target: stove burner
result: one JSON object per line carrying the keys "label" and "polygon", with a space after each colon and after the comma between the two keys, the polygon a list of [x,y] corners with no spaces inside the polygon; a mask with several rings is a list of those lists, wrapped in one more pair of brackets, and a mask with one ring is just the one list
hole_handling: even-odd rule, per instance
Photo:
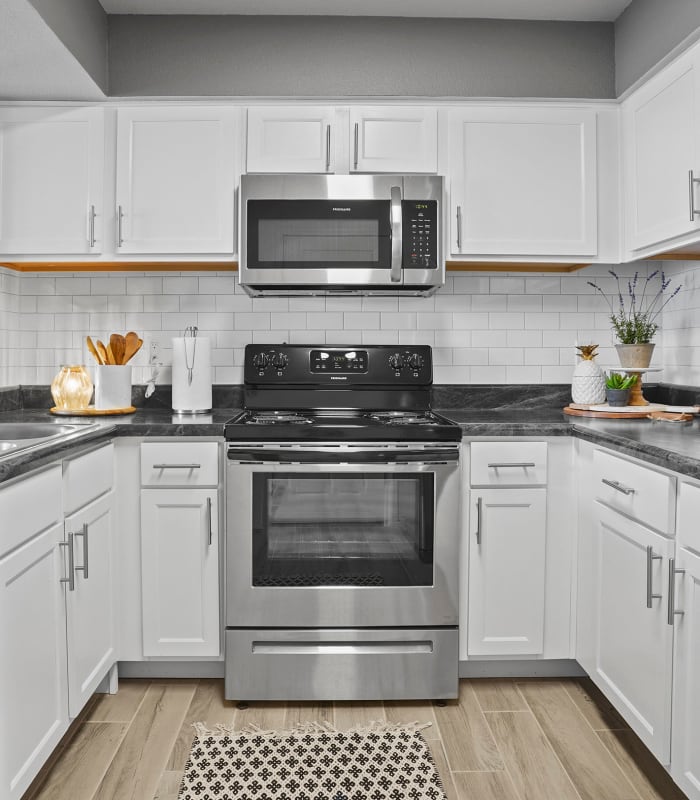
{"label": "stove burner", "polygon": [[268,412],[258,412],[250,418],[245,420],[245,424],[254,425],[294,424],[310,424],[314,421],[307,416],[294,412],[285,412],[272,411]]}
{"label": "stove burner", "polygon": [[430,414],[400,411],[387,411],[385,412],[375,412],[368,415],[370,418],[383,423],[383,424],[395,426],[400,425],[424,425],[435,424],[435,420]]}

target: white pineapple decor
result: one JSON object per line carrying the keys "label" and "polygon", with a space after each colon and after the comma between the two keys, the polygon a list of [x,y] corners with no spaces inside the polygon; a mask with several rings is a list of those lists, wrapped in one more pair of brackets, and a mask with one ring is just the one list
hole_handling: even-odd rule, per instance
{"label": "white pineapple decor", "polygon": [[597,354],[598,344],[577,346],[581,360],[577,365],[574,371],[572,383],[572,399],[574,403],[594,405],[605,403],[606,393],[605,373],[594,360]]}

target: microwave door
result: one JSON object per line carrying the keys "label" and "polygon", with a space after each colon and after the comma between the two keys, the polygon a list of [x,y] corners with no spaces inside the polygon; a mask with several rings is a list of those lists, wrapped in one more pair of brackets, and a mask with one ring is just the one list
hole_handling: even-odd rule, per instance
{"label": "microwave door", "polygon": [[303,200],[257,200],[248,200],[247,215],[247,269],[255,271],[256,278],[267,284],[283,283],[287,285],[360,285],[367,284],[390,285],[401,281],[401,203],[384,200],[349,200],[325,199]]}

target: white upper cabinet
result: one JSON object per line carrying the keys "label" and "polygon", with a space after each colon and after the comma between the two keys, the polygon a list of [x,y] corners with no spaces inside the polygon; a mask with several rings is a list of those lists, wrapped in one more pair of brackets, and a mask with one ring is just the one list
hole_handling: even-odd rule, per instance
{"label": "white upper cabinet", "polygon": [[437,169],[437,113],[436,108],[395,106],[341,107],[323,106],[273,106],[248,108],[247,143],[247,172],[324,173],[372,172],[399,173],[435,173]]}
{"label": "white upper cabinet", "polygon": [[325,106],[309,106],[305,107],[253,107],[248,109],[247,140],[247,172],[335,173],[334,108]]}
{"label": "white upper cabinet", "polygon": [[437,173],[437,109],[417,107],[351,107],[350,112],[350,125],[352,137],[352,146],[350,172]]}
{"label": "white upper cabinet", "polygon": [[145,107],[119,108],[117,118],[116,218],[116,253],[123,254],[167,253],[234,254],[234,200],[236,177],[238,111],[234,108],[150,106]]}
{"label": "white upper cabinet", "polygon": [[0,108],[0,254],[86,254],[103,252],[103,206],[104,113],[102,108],[30,107],[12,108]]}
{"label": "white upper cabinet", "polygon": [[651,79],[622,103],[623,162],[626,251],[631,260],[700,239],[700,190],[693,178],[700,179],[700,135],[698,71],[698,49],[694,48]]}
{"label": "white upper cabinet", "polygon": [[478,106],[451,111],[449,117],[449,169],[451,180],[450,253],[480,257],[512,256],[519,257],[592,257],[598,254],[597,209],[597,122],[595,110],[584,108],[571,109],[540,106],[504,105],[500,106]]}

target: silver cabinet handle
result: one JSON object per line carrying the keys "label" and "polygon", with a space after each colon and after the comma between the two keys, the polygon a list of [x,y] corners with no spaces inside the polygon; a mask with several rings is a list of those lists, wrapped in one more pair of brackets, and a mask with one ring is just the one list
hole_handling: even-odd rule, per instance
{"label": "silver cabinet handle", "polygon": [[481,544],[481,534],[482,512],[482,497],[478,497],[476,502],[477,518],[477,524],[475,534],[476,544],[479,545]]}
{"label": "silver cabinet handle", "polygon": [[201,468],[201,464],[195,463],[188,463],[174,464],[161,463],[157,464],[153,464],[153,469],[188,469],[192,470]]}
{"label": "silver cabinet handle", "polygon": [[94,205],[90,205],[89,209],[88,218],[88,240],[90,248],[94,247],[96,242],[95,233],[95,221],[96,213]]}
{"label": "silver cabinet handle", "polygon": [[492,463],[487,463],[488,468],[498,469],[499,468],[533,468],[537,465],[533,462],[521,462],[499,463],[496,462]]}
{"label": "silver cabinet handle", "polygon": [[611,480],[607,479],[602,479],[602,483],[610,487],[623,494],[628,495],[635,493],[635,489],[625,486],[616,481]]}
{"label": "silver cabinet handle", "polygon": [[61,578],[59,582],[68,584],[69,591],[75,591],[75,576],[74,553],[74,533],[68,533],[68,542],[59,542],[59,547],[68,547],[68,577]]}
{"label": "silver cabinet handle", "polygon": [[669,559],[669,572],[668,577],[669,581],[668,598],[668,615],[667,619],[668,625],[674,626],[674,619],[676,615],[683,616],[685,612],[681,610],[675,610],[675,576],[679,574],[685,574],[685,569],[675,569],[675,559]]}
{"label": "silver cabinet handle", "polygon": [[359,123],[354,123],[354,169],[357,170],[358,168],[359,152]]}
{"label": "silver cabinet handle", "polygon": [[391,266],[390,279],[392,283],[397,283],[401,281],[402,252],[401,246],[402,235],[402,223],[401,188],[397,186],[391,186],[391,193],[390,219],[391,225]]}
{"label": "silver cabinet handle", "polygon": [[122,206],[118,204],[117,211],[117,247],[121,247],[123,244],[123,215],[124,217]]}
{"label": "silver cabinet handle", "polygon": [[330,163],[331,133],[331,126],[329,123],[326,127],[326,172],[330,171]]}
{"label": "silver cabinet handle", "polygon": [[89,577],[89,569],[88,571],[89,563],[88,538],[88,525],[86,522],[83,526],[82,531],[74,534],[74,536],[81,536],[83,541],[83,565],[74,567],[74,571],[83,571],[83,577],[86,581]]}
{"label": "silver cabinet handle", "polygon": [[461,252],[462,244],[462,238],[461,234],[462,224],[462,213],[461,206],[457,204],[456,215],[456,222],[457,228],[456,232],[457,244],[457,250]]}
{"label": "silver cabinet handle", "polygon": [[207,497],[206,501],[207,505],[208,523],[208,541],[210,547],[213,541],[212,518],[212,501],[210,497]]}
{"label": "silver cabinet handle", "polygon": [[694,196],[694,188],[696,183],[700,183],[700,179],[694,178],[694,170],[689,170],[688,176],[689,178],[689,218],[691,222],[694,222],[696,216],[700,215],[700,210],[695,209]]}
{"label": "silver cabinet handle", "polygon": [[653,554],[653,546],[647,546],[646,551],[646,602],[647,608],[652,609],[652,601],[655,599],[661,599],[662,595],[653,593],[652,582],[652,568],[654,560],[661,560],[662,556]]}

